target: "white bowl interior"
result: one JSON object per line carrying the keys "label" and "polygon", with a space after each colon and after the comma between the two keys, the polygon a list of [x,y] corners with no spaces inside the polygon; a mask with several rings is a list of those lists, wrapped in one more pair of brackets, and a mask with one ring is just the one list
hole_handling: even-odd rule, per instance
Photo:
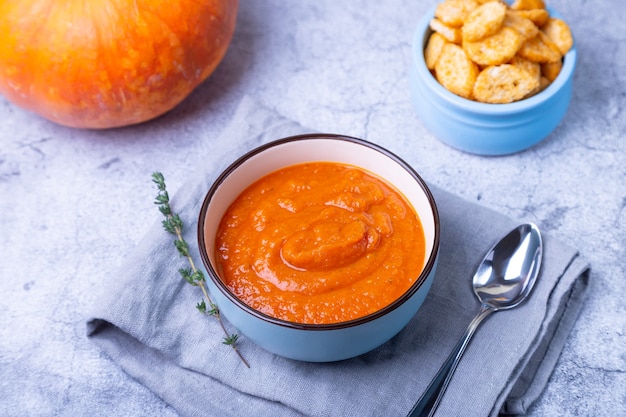
{"label": "white bowl interior", "polygon": [[207,209],[204,227],[204,234],[207,247],[207,254],[214,269],[216,269],[215,254],[215,238],[220,221],[227,209],[243,190],[259,178],[284,167],[300,163],[315,162],[333,162],[353,165],[364,169],[384,179],[391,184],[405,196],[417,212],[423,226],[426,240],[425,263],[430,259],[433,253],[435,240],[435,217],[428,192],[424,189],[417,174],[380,150],[361,142],[329,137],[316,137],[282,142],[253,155],[234,168],[230,172],[216,188]]}

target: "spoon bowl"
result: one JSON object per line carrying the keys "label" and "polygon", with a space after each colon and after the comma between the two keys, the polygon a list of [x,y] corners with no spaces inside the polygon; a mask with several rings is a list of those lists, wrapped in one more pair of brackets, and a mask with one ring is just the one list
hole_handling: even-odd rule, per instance
{"label": "spoon bowl", "polygon": [[510,309],[518,305],[525,300],[533,287],[537,277],[541,262],[542,252],[542,239],[538,228],[532,224],[523,224],[513,230],[498,242],[487,254],[482,261],[473,278],[473,289],[481,304],[487,305],[496,310]]}
{"label": "spoon bowl", "polygon": [[473,290],[481,304],[480,310],[469,325],[462,338],[448,357],[433,380],[420,399],[409,413],[407,417],[432,416],[436,410],[448,386],[464,352],[480,323],[493,312],[512,308],[517,306],[527,299],[538,277],[542,259],[543,245],[541,234],[537,226],[531,223],[527,223],[516,227],[491,248],[483,259],[474,275],[472,283]]}

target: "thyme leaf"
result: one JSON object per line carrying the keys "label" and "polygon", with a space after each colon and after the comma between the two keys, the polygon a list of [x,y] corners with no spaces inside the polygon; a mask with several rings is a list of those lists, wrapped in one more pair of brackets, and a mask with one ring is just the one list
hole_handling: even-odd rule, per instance
{"label": "thyme leaf", "polygon": [[175,235],[174,245],[179,255],[187,259],[190,267],[184,268],[180,268],[178,271],[182,278],[190,284],[200,288],[204,297],[196,306],[197,310],[203,314],[217,318],[224,335],[222,343],[231,347],[236,353],[244,364],[249,368],[250,366],[238,349],[236,343],[239,337],[237,334],[229,334],[221,317],[220,311],[215,303],[211,299],[205,284],[206,280],[202,271],[197,269],[190,254],[190,249],[188,244],[182,236],[183,222],[179,215],[172,210],[163,174],[155,171],[152,175],[152,181],[157,185],[158,193],[154,202],[165,218],[162,222],[163,229],[171,234]]}

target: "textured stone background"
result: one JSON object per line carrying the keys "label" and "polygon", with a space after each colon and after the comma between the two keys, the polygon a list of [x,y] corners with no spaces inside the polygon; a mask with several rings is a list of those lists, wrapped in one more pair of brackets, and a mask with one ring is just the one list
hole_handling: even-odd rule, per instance
{"label": "textured stone background", "polygon": [[502,157],[478,157],[450,149],[428,133],[411,109],[407,75],[411,37],[416,22],[435,1],[390,0],[385,2],[320,0],[291,2],[241,0],[238,25],[231,47],[217,71],[182,104],[164,116],[143,125],[107,131],[84,131],[61,127],[22,110],[0,97],[0,388],[0,416],[129,416],[173,416],[177,414],[148,390],[124,374],[85,338],[85,317],[90,305],[96,302],[127,251],[131,251],[151,224],[158,220],[150,174],[157,169],[167,176],[169,189],[175,190],[193,173],[189,169],[211,150],[211,140],[219,134],[243,95],[248,94],[281,113],[314,129],[362,137],[381,144],[407,159],[426,179],[455,193],[524,221],[534,221],[545,231],[579,249],[592,265],[590,296],[571,335],[545,393],[532,410],[532,416],[614,416],[626,411],[626,147],[625,143],[626,35],[622,29],[626,6],[618,1],[549,0],[548,4],[560,12],[573,28],[579,54],[573,101],[564,121],[548,139],[524,153]]}

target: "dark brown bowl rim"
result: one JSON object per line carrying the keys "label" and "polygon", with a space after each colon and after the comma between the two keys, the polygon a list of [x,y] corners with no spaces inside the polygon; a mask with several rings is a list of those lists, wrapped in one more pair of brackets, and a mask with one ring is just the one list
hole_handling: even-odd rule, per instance
{"label": "dark brown bowl rim", "polygon": [[[291,136],[269,142],[254,148],[237,159],[222,172],[212,184],[203,201],[198,218],[197,235],[199,249],[202,261],[212,281],[222,294],[236,306],[245,312],[268,323],[300,330],[335,330],[358,326],[375,320],[398,308],[413,296],[422,286],[433,269],[438,255],[440,239],[440,220],[437,206],[434,198],[426,183],[414,169],[400,157],[381,146],[365,140],[354,137],[336,134],[312,133]],[[403,295],[387,306],[371,314],[348,321],[325,324],[315,324],[291,322],[267,315],[247,305],[232,293],[221,280],[211,264],[206,248],[206,243],[204,235],[204,227],[207,210],[214,194],[227,177],[248,159],[269,149],[290,142],[310,139],[315,140],[322,139],[346,141],[370,148],[386,156],[391,159],[407,171],[420,186],[426,195],[433,214],[435,230],[434,235],[433,249],[420,275],[416,281]]]}

